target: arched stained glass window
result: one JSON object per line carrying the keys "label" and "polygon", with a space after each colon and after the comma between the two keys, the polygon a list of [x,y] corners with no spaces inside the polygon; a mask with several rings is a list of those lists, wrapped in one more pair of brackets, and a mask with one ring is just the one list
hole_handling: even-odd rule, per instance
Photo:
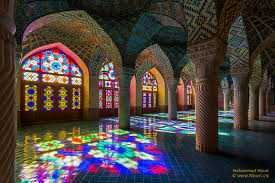
{"label": "arched stained glass window", "polygon": [[192,105],[192,81],[190,81],[187,85],[187,105]]}
{"label": "arched stained glass window", "polygon": [[157,97],[158,85],[156,80],[154,76],[151,72],[147,72],[143,75],[142,80],[142,104],[143,108],[151,109],[152,108],[156,108],[157,106]]}
{"label": "arched stained glass window", "polygon": [[102,109],[117,109],[119,105],[119,91],[118,93],[119,85],[117,79],[115,78],[114,69],[113,63],[107,63],[109,64],[105,64],[100,71],[99,76],[99,108]]}
{"label": "arched stained glass window", "polygon": [[[83,108],[81,107],[82,101],[81,97],[82,87],[82,72],[78,65],[72,59],[57,48],[52,48],[54,49],[45,50],[34,54],[22,62],[22,83],[23,87],[22,103],[23,103],[22,107],[23,111],[28,112],[41,112],[39,113],[48,112],[60,112],[58,113],[54,113],[51,115],[47,114],[45,115],[52,116],[58,116],[61,112],[66,111],[70,113],[77,110]],[[39,118],[39,120],[43,120],[43,118]],[[36,116],[43,116],[43,114],[39,115]],[[25,116],[29,114],[24,113]]]}

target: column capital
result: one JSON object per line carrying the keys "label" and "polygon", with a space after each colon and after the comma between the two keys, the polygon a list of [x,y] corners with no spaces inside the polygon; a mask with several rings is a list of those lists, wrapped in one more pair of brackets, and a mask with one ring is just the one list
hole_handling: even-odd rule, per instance
{"label": "column capital", "polygon": [[217,38],[212,38],[214,39],[207,40],[203,42],[188,47],[188,54],[194,70],[196,77],[196,81],[199,82],[204,80],[213,79],[217,79],[217,77],[219,69],[220,64],[224,58],[226,49],[226,46]]}
{"label": "column capital", "polygon": [[202,58],[209,57],[213,57],[214,54],[214,58],[210,60],[216,59],[219,63],[220,62],[223,60],[226,53],[226,43],[223,42],[223,41],[216,37],[214,37],[214,38],[206,40],[202,42],[196,44],[190,45],[188,45],[187,52],[190,59],[191,60],[198,60]]}
{"label": "column capital", "polygon": [[236,74],[237,73],[231,75],[233,80],[234,90],[241,90],[246,87],[248,86],[248,73],[240,73]]}
{"label": "column capital", "polygon": [[255,83],[249,83],[249,91],[254,92],[258,90],[259,90],[260,86],[259,84]]}
{"label": "column capital", "polygon": [[119,87],[122,88],[129,88],[130,86],[131,80],[133,76],[135,73],[135,69],[130,68],[126,67],[124,67],[123,66],[122,71],[118,77],[119,83]]}
{"label": "column capital", "polygon": [[169,89],[176,90],[180,80],[180,78],[168,78],[170,79],[166,79],[165,81],[167,85],[168,90]]}

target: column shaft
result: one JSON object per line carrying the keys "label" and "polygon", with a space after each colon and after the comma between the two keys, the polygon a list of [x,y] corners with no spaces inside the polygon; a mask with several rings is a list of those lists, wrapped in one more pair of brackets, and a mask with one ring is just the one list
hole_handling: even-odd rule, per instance
{"label": "column shaft", "polygon": [[221,61],[224,59],[225,51],[225,46],[222,41],[217,38],[213,38],[201,43],[188,47],[188,52],[196,78],[196,97],[195,101],[196,123],[196,150],[200,152],[216,152],[218,149],[218,75]]}
{"label": "column shaft", "polygon": [[15,1],[13,0],[8,1],[1,1],[0,4],[0,62],[0,114],[0,163],[0,183],[15,183],[15,173],[14,169],[15,165],[15,158],[16,136],[16,130],[15,111],[16,107],[15,102],[15,85],[16,81],[15,76],[15,49],[16,42],[13,36],[15,32],[15,26],[13,22],[12,23],[14,13],[10,11],[15,10]]}
{"label": "column shaft", "polygon": [[269,86],[266,91],[266,114],[270,113],[271,99],[271,86]]}
{"label": "column shaft", "polygon": [[213,152],[217,151],[218,145],[218,118],[217,114],[218,110],[218,79],[216,78],[208,78],[207,80],[201,81],[196,83],[196,91],[197,96],[196,101],[196,120],[197,118],[196,125],[196,149],[201,152]]}
{"label": "column shaft", "polygon": [[120,84],[119,82],[119,108],[118,112],[119,122],[119,127],[122,129],[126,129],[126,130],[130,129],[130,86],[132,74],[124,71],[124,73],[123,71],[119,77]]}
{"label": "column shaft", "polygon": [[223,88],[223,92],[224,104],[224,111],[229,111],[229,105],[230,97],[229,99],[230,95],[230,91],[229,88]]}
{"label": "column shaft", "polygon": [[89,109],[88,120],[98,120],[99,118],[99,79],[98,74],[90,74],[89,87],[89,94],[90,92],[89,101]]}
{"label": "column shaft", "polygon": [[168,119],[171,120],[176,120],[177,118],[177,87],[179,80],[180,79],[172,79],[167,81],[168,87]]}
{"label": "column shaft", "polygon": [[259,116],[263,116],[266,115],[266,89],[262,87],[261,86],[259,93]]}
{"label": "column shaft", "polygon": [[232,76],[234,87],[234,128],[243,129],[247,129],[248,127],[248,74],[244,73],[246,74],[232,74]]}
{"label": "column shaft", "polygon": [[259,118],[259,86],[249,85],[249,120],[258,120]]}
{"label": "column shaft", "polygon": [[141,82],[142,78],[138,75],[137,74],[136,87],[136,115],[142,115],[142,86]]}

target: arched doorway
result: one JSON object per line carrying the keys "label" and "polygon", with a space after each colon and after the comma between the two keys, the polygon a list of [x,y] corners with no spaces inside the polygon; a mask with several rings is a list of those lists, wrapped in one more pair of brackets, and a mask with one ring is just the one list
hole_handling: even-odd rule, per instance
{"label": "arched doorway", "polygon": [[118,112],[119,102],[119,85],[114,73],[114,68],[113,63],[108,63],[103,66],[100,71],[99,76],[99,102],[100,116],[116,116]]}
{"label": "arched doorway", "polygon": [[58,48],[56,47],[41,50],[24,59],[21,66],[22,71],[21,94],[21,108],[22,114],[21,118],[23,122],[48,121],[51,120],[63,120],[82,119],[83,113],[83,77],[82,70],[74,60]]}

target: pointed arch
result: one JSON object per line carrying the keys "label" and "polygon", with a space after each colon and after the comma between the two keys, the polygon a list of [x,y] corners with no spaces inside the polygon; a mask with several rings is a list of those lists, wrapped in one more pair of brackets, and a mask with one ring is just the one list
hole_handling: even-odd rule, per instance
{"label": "pointed arch", "polygon": [[[22,77],[21,90],[25,92],[24,88],[34,89],[36,98],[35,101],[36,108],[31,107],[30,110],[23,109],[23,96],[26,94],[21,92],[21,107],[22,111],[31,111],[40,113],[38,114],[30,114],[31,116],[26,117],[25,121],[46,120],[45,115],[42,108],[44,106],[44,111],[55,111],[59,110],[64,111],[69,111],[72,109],[80,109],[79,115],[84,119],[88,116],[89,100],[89,74],[88,69],[84,61],[77,56],[73,51],[61,43],[54,43],[37,48],[26,54],[20,61],[20,77]],[[51,91],[52,98],[47,101],[42,102],[42,96],[41,92],[43,89],[46,93]],[[62,120],[64,119],[57,114],[55,114],[56,119]],[[44,57],[49,60],[44,63],[40,63]],[[63,67],[69,68],[69,72],[66,72]],[[75,96],[74,92],[78,92],[79,97]],[[41,89],[44,84],[46,88]],[[64,61],[64,64],[58,63]],[[79,103],[75,105],[74,101]],[[58,53],[58,57],[54,55]],[[35,62],[38,67],[36,69]],[[32,99],[33,98],[31,95],[30,102]],[[57,94],[60,97],[57,99]],[[78,76],[75,78],[71,76]],[[72,110],[70,113],[74,113]],[[50,121],[53,118],[49,118]]]}

